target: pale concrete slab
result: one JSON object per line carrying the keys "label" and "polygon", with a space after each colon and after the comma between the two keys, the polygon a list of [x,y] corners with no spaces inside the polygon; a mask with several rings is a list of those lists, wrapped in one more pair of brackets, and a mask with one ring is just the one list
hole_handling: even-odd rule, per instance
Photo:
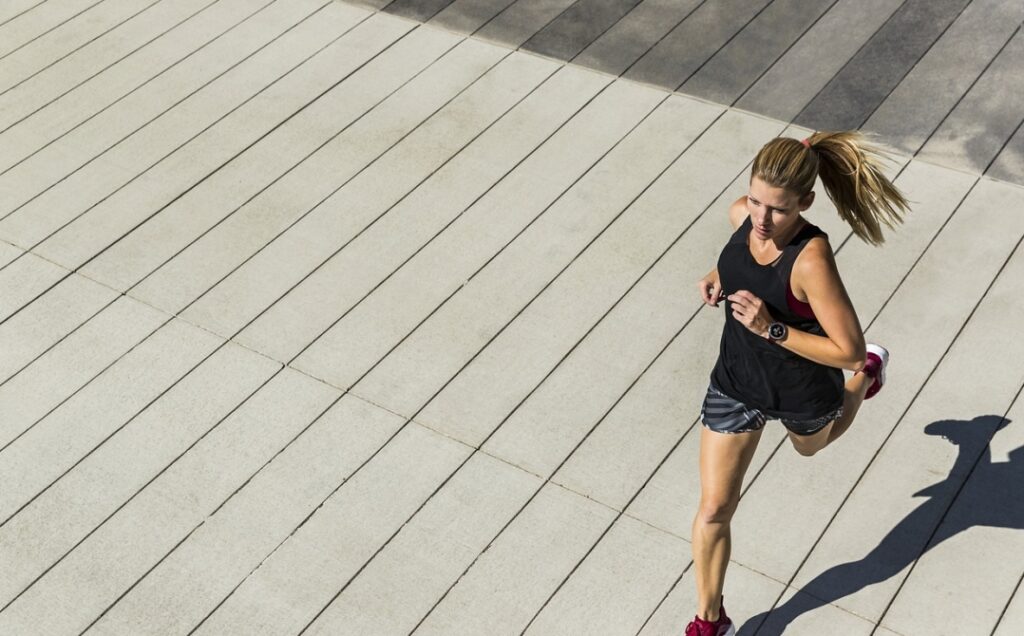
{"label": "pale concrete slab", "polygon": [[551,598],[525,631],[526,634],[636,634],[689,560],[690,543],[629,517],[620,517],[586,556],[565,583]]}
{"label": "pale concrete slab", "polygon": [[282,367],[236,345],[228,344],[121,431],[90,455],[0,529],[0,545],[7,568],[0,597],[7,601],[16,598],[0,616],[0,632],[20,633],[31,627],[43,633],[67,632],[69,627],[62,622],[69,619],[81,629],[93,617],[52,611],[52,600],[43,588],[32,585],[54,564],[60,560],[82,540],[248,398]]}
{"label": "pale concrete slab", "polygon": [[[199,208],[199,219],[207,219],[205,227],[239,206],[337,131],[334,120],[323,110],[341,95],[346,95],[345,81],[362,65],[407,33],[410,25],[371,18],[344,37],[297,71],[321,72],[320,82],[308,81],[302,84],[304,91],[273,95],[269,92],[246,104],[258,112],[244,113],[253,119],[243,120],[244,106],[185,151],[174,154],[174,174],[156,194],[149,189],[160,172],[149,172],[144,177],[43,242],[36,250],[67,262],[84,263],[83,272],[124,290],[193,238],[194,226],[182,217],[192,205]],[[287,89],[287,81],[273,87]]]}
{"label": "pale concrete slab", "polygon": [[[356,110],[352,124],[233,215],[139,284],[132,292],[160,306],[180,310],[242,265],[257,251],[274,250],[265,257],[281,262],[280,251],[269,246],[297,225],[308,226],[307,215],[330,216],[334,221],[333,228],[322,227],[305,248],[308,253],[321,253],[342,244],[372,224],[379,210],[376,206],[336,205],[338,189],[360,187],[392,204],[407,192],[398,182],[401,178],[413,182],[427,177],[468,139],[489,123],[520,96],[516,90],[493,90],[509,79],[499,72],[493,82],[477,81],[507,54],[491,46],[470,41],[451,49],[458,41],[455,36],[420,28],[387,52],[397,54],[404,48],[408,56],[394,58],[390,69],[371,63],[363,76],[372,86],[352,86],[353,94],[342,97],[343,102],[330,106],[334,119],[345,123],[348,108]],[[186,315],[200,324],[220,327],[223,305],[208,299]],[[378,105],[364,102],[364,95],[371,100],[386,99]],[[411,70],[424,72],[410,80]],[[481,99],[484,94],[492,98],[493,105]],[[317,246],[316,236],[329,245]],[[233,334],[238,328],[218,330]]]}
{"label": "pale concrete slab", "polygon": [[267,4],[267,0],[221,0],[205,10],[188,18],[154,39],[126,58],[80,84],[61,98],[36,111],[17,125],[0,133],[0,172],[5,171],[13,165],[45,145],[50,143],[141,87]]}
{"label": "pale concrete slab", "polygon": [[[119,100],[105,106],[102,110],[44,146],[33,140],[0,147],[0,166],[5,167],[0,177],[0,215],[5,215],[81,168],[188,99],[325,5],[324,0],[298,0],[284,3],[276,2],[233,27]],[[22,127],[16,127],[7,132],[20,135]]]}
{"label": "pale concrete slab", "polygon": [[30,252],[23,252],[0,270],[0,321],[5,321],[71,273],[68,270],[50,261]]}
{"label": "pale concrete slab", "polygon": [[59,614],[47,624],[54,629],[81,631],[109,607],[180,542],[206,520],[238,488],[306,428],[340,395],[337,391],[286,368],[197,443],[194,449],[182,456],[108,518],[32,586],[22,614]]}
{"label": "pale concrete slab", "polygon": [[[985,171],[1024,120],[1024,112],[1019,101],[1009,96],[1024,93],[1024,32],[1018,30],[1006,46],[922,148],[918,156],[925,160],[976,173]],[[1012,175],[1017,183],[1024,182],[1024,174]]]}
{"label": "pale concrete slab", "polygon": [[[111,31],[89,42],[69,55],[0,95],[0,129],[5,129],[21,121],[39,109],[62,97],[74,100],[73,90],[94,77],[97,73],[130,55],[139,47],[211,4],[210,0],[183,0],[171,3],[148,0],[125,0],[119,3],[106,2],[97,6],[97,11],[124,5],[126,15],[113,17],[112,22],[134,15]],[[103,78],[124,79],[130,87],[134,79],[131,75],[115,72]],[[77,32],[80,17],[68,25]],[[142,68],[143,78],[148,77],[151,69]],[[101,34],[109,25],[101,23]]]}
{"label": "pale concrete slab", "polygon": [[307,634],[410,633],[459,576],[486,547],[490,541],[541,485],[538,478],[481,453],[475,453],[467,462],[424,506],[356,577],[310,626]]}
{"label": "pale concrete slab", "polygon": [[14,441],[4,447],[0,457],[0,476],[6,485],[0,496],[0,519],[7,519],[139,414],[222,344],[221,339],[175,319],[143,341]]}
{"label": "pale concrete slab", "polygon": [[[268,273],[279,267],[270,255],[280,244],[281,253],[295,252],[290,248],[292,232],[271,246],[267,257],[258,256],[240,272],[238,281],[229,280],[223,293],[220,310],[226,324],[237,331],[276,297],[259,297],[243,289],[255,286],[248,281],[270,280],[280,299],[238,336],[241,342],[282,359],[291,359],[332,326],[335,322],[452,223],[458,223],[464,214],[476,215],[481,208],[472,207],[525,162],[604,85],[604,81],[574,69],[564,69],[542,83],[525,101],[428,179],[372,227],[337,254],[333,255],[307,277],[296,284],[303,272],[291,273],[277,281]],[[305,245],[326,222],[310,214],[310,223],[296,226],[295,243]],[[347,194],[342,189],[338,203],[345,203]],[[244,310],[230,311],[226,306],[239,306]],[[551,67],[541,67],[538,72],[549,72]],[[255,300],[240,297],[243,292]],[[212,316],[218,310],[207,310]]]}
{"label": "pale concrete slab", "polygon": [[135,14],[155,4],[154,0],[131,0],[118,3],[102,2],[77,17],[39,36],[17,49],[6,54],[1,53],[3,62],[0,68],[0,92],[4,92],[38,72],[69,55],[82,46],[112,30]]}
{"label": "pale concrete slab", "polygon": [[[5,236],[20,236],[26,245],[33,245],[161,162],[177,149],[278,81],[322,47],[339,37],[337,15],[327,11],[323,19],[306,19],[296,27],[187,97],[184,101],[150,121],[97,156],[75,156],[77,167],[65,174],[41,171],[41,176],[22,184],[14,170],[0,178],[0,232]],[[351,7],[340,23],[342,28],[353,25],[368,15]],[[28,161],[26,170],[33,171],[40,169],[36,162]],[[57,150],[65,150],[64,144],[56,144]],[[101,124],[107,117],[99,117]]]}
{"label": "pale concrete slab", "polygon": [[[511,394],[501,402],[511,409],[630,286],[657,256],[678,226],[676,213],[634,215],[627,208],[721,112],[718,108],[694,105],[685,124],[671,108],[656,110],[628,134],[563,196],[434,314],[355,386],[354,391],[399,411],[419,408],[486,347],[505,358],[521,360],[517,366],[535,368],[518,382],[506,381],[501,376],[514,368],[501,363],[479,377],[477,388],[483,395]],[[678,134],[664,135],[670,129]]]}
{"label": "pale concrete slab", "polygon": [[34,7],[12,18],[0,27],[0,56],[6,56],[49,31],[57,28],[65,22],[99,4],[101,0],[70,0],[57,3],[53,2],[39,3]]}
{"label": "pale concrete slab", "polygon": [[[155,154],[156,163],[142,162],[143,170],[139,171],[138,155],[128,152],[149,140],[144,136],[131,136],[132,144],[118,147],[119,152],[74,175],[0,223],[2,234],[16,236],[30,246],[51,237],[46,249],[63,253],[62,258],[80,264],[128,230],[183,193],[333,85],[387,43],[374,41],[374,36],[389,28],[379,20],[369,24],[364,11],[334,3],[316,19],[304,23],[307,29],[295,29],[246,63],[228,82],[215,82],[214,97],[225,98],[224,90],[241,89],[229,98],[228,114],[219,109],[210,120],[200,114],[197,120],[207,122],[203,129],[185,117],[194,113],[187,109],[175,109],[172,117],[147,132],[159,138],[170,124],[177,138]],[[201,111],[207,106],[201,98],[193,105]],[[347,56],[346,62],[339,66],[334,55]],[[98,177],[97,182],[86,188],[78,188]],[[266,58],[280,54],[275,65]],[[69,201],[68,191],[77,193]],[[125,213],[125,206],[135,213]]]}
{"label": "pale concrete slab", "polygon": [[5,415],[0,422],[0,445],[5,446],[66,399],[95,378],[102,370],[122,356],[169,319],[167,315],[130,299],[120,298],[107,309],[91,320],[0,387],[0,411]]}
{"label": "pale concrete slab", "polygon": [[[724,590],[725,609],[738,630],[745,634],[753,632],[757,625],[748,622],[746,618],[773,604],[783,593],[785,585],[747,568],[737,562],[729,562],[727,570],[727,586]],[[693,617],[698,603],[692,565],[681,576],[641,630],[637,636],[678,636]],[[688,562],[689,554],[683,558]]]}
{"label": "pale concrete slab", "polygon": [[115,291],[79,275],[72,275],[65,278],[50,291],[0,325],[0,351],[4,352],[0,360],[0,385],[31,362],[115,300],[118,295]]}
{"label": "pale concrete slab", "polygon": [[760,113],[790,122],[828,83],[903,3],[903,0],[840,0],[767,71],[736,103],[736,107]]}
{"label": "pale concrete slab", "polygon": [[644,0],[602,35],[580,52],[575,62],[617,76],[623,73],[661,39],[687,17],[691,12],[702,4],[701,0]]}
{"label": "pale concrete slab", "polygon": [[0,27],[9,21],[30,10],[34,7],[46,1],[44,0],[12,0],[4,3],[0,9]]}
{"label": "pale concrete slab", "polygon": [[[264,137],[203,182],[131,232],[82,269],[90,275],[126,291],[216,227],[232,235],[232,248],[222,257],[228,264],[202,262],[199,281],[169,305],[177,311],[213,284],[234,264],[230,257],[241,251],[242,259],[256,251],[295,218],[279,211],[282,199],[291,199],[289,188],[302,188],[304,178],[317,180],[328,193],[337,181],[353,174],[408,130],[399,120],[390,134],[380,134],[377,148],[370,144],[338,166],[336,175],[326,168],[319,157],[307,166],[307,161],[330,142],[335,148],[353,141],[339,135],[439,56],[458,43],[458,36],[431,30],[419,29],[388,48]],[[426,75],[437,84],[441,99],[464,88],[500,58],[486,56],[489,46],[469,41],[451,56],[452,67],[441,63],[436,73]],[[197,267],[189,268],[186,260],[185,270],[169,271],[169,277],[196,278]],[[438,106],[437,96],[433,102],[424,96],[424,107]],[[325,192],[314,190],[310,194],[320,199]],[[303,200],[311,207],[316,204],[316,198]],[[247,214],[240,216],[236,212],[245,206]],[[250,212],[262,221],[253,224]]]}
{"label": "pale concrete slab", "polygon": [[[931,532],[983,444],[961,452],[939,435],[959,435],[966,425],[951,420],[973,421],[990,435],[995,426],[986,415],[1005,412],[1024,379],[1001,366],[998,374],[981,372],[1014,350],[1011,343],[994,344],[1000,330],[987,333],[981,321],[987,312],[984,301],[923,389],[917,388],[938,362],[943,350],[982,296],[976,281],[992,279],[1024,231],[1024,224],[1007,227],[1000,211],[1007,205],[1019,205],[1020,189],[982,179],[870,331],[873,337],[888,333],[886,340],[900,345],[901,359],[912,355],[901,372],[909,386],[893,383],[898,403],[886,402],[877,405],[886,411],[868,421],[880,422],[882,430],[870,431],[876,439],[895,428],[876,458],[862,457],[863,450],[874,450],[880,443],[865,444],[860,436],[869,432],[867,427],[852,427],[849,434],[857,433],[846,454],[862,465],[855,473],[866,472],[797,574],[794,583],[812,595],[877,620],[911,564],[923,548]],[[919,316],[905,302],[923,286],[930,287],[934,304],[936,288],[918,277],[936,275],[936,261],[950,263],[973,257],[963,250],[985,250],[988,262],[967,272],[954,272],[950,265],[941,276],[943,289],[958,296],[957,300],[947,299],[943,306],[949,313],[943,316]],[[828,490],[842,496],[855,475],[835,474],[831,477]],[[938,339],[937,351],[927,352],[914,339]],[[914,493],[948,475],[946,481],[919,496],[928,498],[919,502]],[[811,516],[804,514],[802,528],[813,539]],[[805,487],[805,497],[820,489]],[[951,323],[946,332],[936,322]],[[950,420],[927,429],[928,424]]]}
{"label": "pale concrete slab", "polygon": [[[540,215],[650,111],[662,96],[639,98],[637,89],[623,84],[600,94],[536,153],[476,204],[472,214],[464,215],[443,234],[405,264],[401,270],[334,326],[295,361],[298,367],[337,386],[351,385],[449,297]],[[581,139],[580,130],[597,131]]]}
{"label": "pale concrete slab", "polygon": [[[1024,4],[999,0],[974,0],[879,106],[864,125],[864,129],[878,134],[889,143],[912,155],[917,152],[978,78],[1024,19]],[[935,86],[942,86],[944,90],[936,91]]]}
{"label": "pale concrete slab", "polygon": [[[514,305],[520,307],[539,284],[525,273],[517,270],[495,298],[493,293],[484,300],[485,312],[477,312],[479,299],[471,297],[478,284],[493,291],[490,273],[502,270],[506,262],[517,263],[523,246],[529,247],[536,228],[544,228],[562,201],[591,175],[595,165],[665,97],[624,85],[613,85],[571,122],[604,129],[585,143],[577,138],[571,148],[553,141],[557,138],[569,139],[569,126],[560,130],[548,147],[549,155],[562,156],[556,172],[547,172],[545,188],[534,183],[535,197],[532,201],[520,200],[515,211],[498,208],[500,197],[475,216],[464,216],[419,255],[419,268],[408,265],[299,357],[296,364],[338,386],[355,385],[357,393],[411,417],[468,358],[467,347],[476,352],[499,326],[482,322],[488,319],[504,322]],[[459,348],[447,332],[437,332],[452,325],[443,319],[451,311],[463,311],[465,300],[482,320],[472,330],[477,339]],[[415,380],[400,375],[408,360],[402,356],[419,354],[415,346],[423,340],[446,343],[444,357],[417,371]],[[388,305],[401,306],[405,314],[386,330],[373,315]],[[555,247],[548,256],[528,255],[527,268],[543,272],[536,259],[549,257],[556,266],[562,257]],[[481,235],[472,249],[463,248],[458,255],[451,253],[454,245],[464,243],[470,235]],[[360,350],[344,362],[337,359],[338,351]],[[377,342],[359,342],[373,331]],[[423,317],[436,314],[440,317],[423,324]],[[529,173],[524,170],[513,173],[523,179]],[[411,382],[404,390],[396,384]],[[516,181],[506,180],[500,185],[508,186]],[[539,154],[532,157],[540,165]]]}
{"label": "pale concrete slab", "polygon": [[[646,342],[616,363],[609,362],[602,344],[587,345],[569,359],[571,363],[551,376],[508,419],[487,424],[478,434],[486,435],[500,423],[500,427],[484,446],[486,450],[538,474],[550,475],[639,374],[663,346],[674,330],[669,328],[668,333],[656,334],[658,342]],[[736,113],[728,113],[720,119],[635,202],[632,213],[642,218],[650,214],[655,218],[666,210],[685,220],[680,226],[698,216],[745,166],[753,150],[775,134],[781,127],[776,123]],[[605,372],[605,364],[614,370],[620,364],[625,374]],[[719,152],[707,153],[707,148],[717,148]]]}
{"label": "pale concrete slab", "polygon": [[542,489],[460,578],[415,630],[416,634],[490,633],[520,633],[532,617],[614,519],[615,513],[608,508],[549,483]]}
{"label": "pale concrete slab", "polygon": [[302,581],[340,581],[339,587],[432,491],[438,482],[470,453],[467,448],[413,424],[407,426],[362,470],[347,478],[399,424],[396,417],[352,398],[344,398],[192,535],[94,625],[97,633],[164,633],[198,628],[195,633],[273,633],[273,622],[280,621],[297,633],[338,589],[324,585],[305,587]]}
{"label": "pale concrete slab", "polygon": [[25,250],[5,241],[0,240],[0,269],[1,269],[22,255]]}
{"label": "pale concrete slab", "polygon": [[[611,257],[613,263],[618,242],[637,239],[635,224],[614,222],[625,229],[608,231],[624,235],[625,239],[605,240],[593,255],[588,248],[571,266],[444,388],[416,418],[467,443],[480,443],[567,355],[572,356],[584,334],[630,283],[622,281],[604,291],[589,276],[600,278],[609,272],[593,264],[592,259]],[[595,214],[606,208],[605,215],[634,214],[627,205],[708,126],[720,111],[684,98],[674,97],[663,103],[601,163],[591,182],[583,184],[576,196],[567,196],[545,215],[571,215],[554,227],[544,229],[544,235],[552,235],[565,242],[575,240],[566,230],[575,232],[592,222],[588,219],[575,219],[571,214]],[[596,328],[602,344],[583,346],[592,353],[579,353],[592,364],[599,364],[591,355],[609,354],[600,365],[606,375],[628,383],[640,372],[640,368],[631,369],[632,357],[652,356],[678,327],[678,317],[670,310],[653,315],[641,302],[625,302],[620,309],[611,310],[618,320],[630,325],[644,324],[644,328],[626,339],[619,337],[622,324]],[[666,287],[640,282],[642,298],[674,299],[677,279]],[[614,265],[611,276],[636,275],[636,268],[643,266],[643,259],[638,257],[631,267],[629,262]],[[674,208],[671,223],[677,227],[683,223]],[[622,180],[612,179],[607,173],[622,172]],[[646,219],[643,209],[635,213]],[[623,194],[631,197],[619,203]]]}

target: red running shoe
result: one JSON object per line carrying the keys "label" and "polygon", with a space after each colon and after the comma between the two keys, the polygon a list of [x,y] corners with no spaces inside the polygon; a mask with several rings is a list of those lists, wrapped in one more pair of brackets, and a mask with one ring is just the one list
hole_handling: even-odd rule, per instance
{"label": "red running shoe", "polygon": [[866,348],[867,350],[867,360],[862,371],[870,377],[874,379],[865,396],[865,399],[869,399],[879,392],[886,380],[885,375],[886,367],[889,360],[889,352],[882,346],[875,344],[868,344]]}
{"label": "red running shoe", "polygon": [[693,621],[688,624],[685,631],[684,636],[735,636],[736,632],[732,621],[728,618],[724,606],[724,596],[720,611],[720,615],[717,621],[709,621],[701,619],[695,616]]}

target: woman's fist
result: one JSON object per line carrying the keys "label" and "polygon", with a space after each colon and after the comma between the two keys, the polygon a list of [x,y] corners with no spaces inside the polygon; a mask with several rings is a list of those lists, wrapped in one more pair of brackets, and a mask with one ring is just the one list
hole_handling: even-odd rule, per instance
{"label": "woman's fist", "polygon": [[722,289],[717,270],[715,269],[698,282],[698,286],[702,300],[706,304],[713,307],[717,307],[722,294]]}

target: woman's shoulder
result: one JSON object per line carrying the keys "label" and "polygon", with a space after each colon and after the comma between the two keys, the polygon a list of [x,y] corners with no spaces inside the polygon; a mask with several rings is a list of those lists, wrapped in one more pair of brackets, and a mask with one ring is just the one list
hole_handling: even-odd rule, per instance
{"label": "woman's shoulder", "polygon": [[745,194],[732,203],[728,211],[730,224],[734,230],[738,230],[745,222],[749,217],[749,213],[746,206],[747,198]]}
{"label": "woman's shoulder", "polygon": [[821,233],[809,237],[800,250],[793,265],[793,274],[798,281],[804,281],[809,277],[828,276],[833,272],[837,272],[834,252],[825,233]]}

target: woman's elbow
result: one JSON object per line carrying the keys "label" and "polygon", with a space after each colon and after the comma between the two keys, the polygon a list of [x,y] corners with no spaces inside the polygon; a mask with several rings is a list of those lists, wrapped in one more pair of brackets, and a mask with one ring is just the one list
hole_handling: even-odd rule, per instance
{"label": "woman's elbow", "polygon": [[856,372],[862,369],[866,361],[867,352],[865,343],[862,341],[850,348],[849,353],[844,361],[842,368]]}

